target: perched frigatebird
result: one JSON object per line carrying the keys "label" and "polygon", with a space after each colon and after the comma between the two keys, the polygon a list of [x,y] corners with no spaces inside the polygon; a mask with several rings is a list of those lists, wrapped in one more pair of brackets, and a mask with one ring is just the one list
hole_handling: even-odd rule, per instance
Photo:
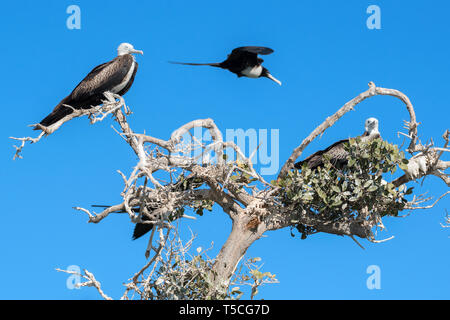
{"label": "perched frigatebird", "polygon": [[[51,113],[40,122],[40,125],[46,127],[53,125],[68,115],[72,113],[73,109],[88,109],[94,106],[100,105],[105,98],[104,93],[108,91],[122,96],[128,91],[133,83],[138,68],[138,64],[132,54],[143,54],[143,51],[134,49],[132,45],[128,43],[121,43],[118,48],[118,56],[112,60],[96,67],[80,82],[72,92],[57,105]],[[34,130],[41,129],[37,125]]]}
{"label": "perched frigatebird", "polygon": [[[145,209],[148,214],[141,214],[141,222],[136,223],[135,227],[133,232],[132,239],[135,240],[141,237],[153,229],[153,225],[152,221],[158,220],[158,217],[151,217],[154,210],[158,209],[158,205],[147,205]],[[202,180],[192,175],[185,178],[184,177],[179,181],[171,186],[172,191],[178,191],[178,192],[199,188],[203,184]],[[132,212],[140,213],[141,209],[138,205],[132,208]],[[111,206],[105,205],[92,205],[92,207],[107,208]],[[112,213],[126,213],[126,210],[119,210]],[[169,215],[169,221],[178,218],[173,216]]]}
{"label": "perched frigatebird", "polygon": [[[296,163],[294,168],[301,169],[305,163],[308,168],[313,170],[319,167],[323,166],[324,162],[323,156],[325,155],[329,158],[331,163],[337,167],[342,167],[347,164],[347,160],[348,152],[345,150],[344,145],[349,142],[349,138],[336,142],[327,148],[323,150],[318,151],[308,157],[304,160]],[[360,137],[362,141],[370,141],[381,137],[378,128],[378,120],[375,118],[370,118],[365,121],[365,131]]]}

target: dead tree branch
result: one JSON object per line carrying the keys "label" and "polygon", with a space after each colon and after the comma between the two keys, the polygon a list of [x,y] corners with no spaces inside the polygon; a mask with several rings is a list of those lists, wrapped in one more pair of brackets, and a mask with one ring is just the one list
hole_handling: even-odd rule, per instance
{"label": "dead tree branch", "polygon": [[[333,220],[305,206],[300,209],[283,203],[280,198],[280,186],[269,183],[253,168],[252,155],[248,156],[233,142],[223,141],[223,135],[212,119],[198,119],[185,124],[174,130],[167,141],[144,133],[135,133],[130,127],[127,120],[129,110],[122,97],[107,92],[104,104],[88,110],[77,110],[50,128],[40,128],[43,132],[36,138],[13,138],[22,142],[22,146],[16,148],[16,157],[20,157],[20,153],[26,142],[35,143],[43,136],[51,134],[67,121],[83,115],[88,115],[92,123],[100,121],[111,114],[119,126],[117,130],[139,159],[129,175],[120,172],[124,186],[121,192],[121,203],[107,208],[97,214],[83,208],[75,208],[88,215],[88,222],[99,223],[113,212],[122,211],[128,214],[132,223],[143,222],[144,215],[154,225],[146,254],[150,260],[140,271],[135,274],[126,286],[126,291],[122,298],[127,299],[131,291],[145,298],[154,298],[160,285],[149,281],[163,263],[161,254],[171,242],[170,234],[175,231],[171,222],[185,216],[184,209],[189,208],[195,211],[210,210],[213,204],[217,205],[232,219],[232,232],[211,264],[209,273],[204,275],[209,288],[206,297],[219,297],[226,293],[238,265],[250,246],[267,232],[302,225],[310,234],[322,232],[353,238],[358,237],[376,243],[387,240],[376,240],[373,229],[383,230],[383,201],[373,207],[366,205],[359,210],[357,218],[350,214]],[[444,161],[440,158],[448,152],[449,134],[447,130],[443,137],[445,142],[442,148],[431,144],[424,146],[418,141],[417,122],[413,106],[408,97],[398,90],[377,87],[371,82],[368,90],[348,102],[313,131],[295,148],[278,175],[279,180],[287,175],[293,167],[294,162],[309,144],[365,99],[378,95],[388,95],[399,99],[405,104],[410,117],[407,123],[407,135],[410,140],[407,150],[412,156],[403,176],[393,181],[392,185],[397,188],[411,181],[430,175],[438,176],[450,187],[450,177],[445,172],[450,166],[450,161]],[[212,139],[207,141],[195,136],[194,130],[207,131]],[[411,202],[408,209],[427,209],[436,204],[447,192],[430,206],[418,206],[418,202]],[[95,286],[104,297],[94,278],[85,272],[84,276],[90,285]],[[184,253],[187,248],[171,243]],[[142,277],[149,271],[150,277]]]}
{"label": "dead tree branch", "polygon": [[348,102],[334,114],[326,119],[322,124],[312,131],[308,137],[303,140],[303,141],[292,153],[281,169],[278,178],[285,176],[288,171],[293,168],[295,160],[301,156],[305,148],[314,140],[332,126],[343,116],[350,111],[353,111],[357,105],[368,98],[379,95],[387,95],[395,97],[403,101],[406,106],[410,116],[410,120],[407,124],[409,131],[409,137],[411,141],[408,150],[410,153],[414,152],[417,148],[416,144],[417,140],[417,130],[418,124],[416,120],[415,112],[412,104],[407,96],[401,92],[397,90],[376,87],[374,83],[370,81],[369,85],[369,89]]}
{"label": "dead tree branch", "polygon": [[74,271],[64,270],[57,268],[56,269],[57,271],[78,276],[88,281],[80,283],[75,284],[75,286],[79,288],[82,287],[95,287],[104,300],[112,300],[112,298],[105,294],[101,288],[101,285],[99,281],[98,282],[92,273],[90,273],[87,269],[83,270],[84,274],[80,274],[80,273]]}

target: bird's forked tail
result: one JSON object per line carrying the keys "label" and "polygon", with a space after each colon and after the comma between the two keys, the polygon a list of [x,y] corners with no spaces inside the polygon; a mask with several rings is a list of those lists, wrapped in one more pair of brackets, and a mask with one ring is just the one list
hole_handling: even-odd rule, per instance
{"label": "bird's forked tail", "polygon": [[[65,101],[62,101],[56,106],[52,112],[39,123],[42,126],[47,127],[59,121],[71,113],[72,113],[72,109],[63,105]],[[39,126],[35,126],[34,130],[40,130]]]}
{"label": "bird's forked tail", "polygon": [[205,66],[220,67],[221,69],[222,65],[221,63],[193,63],[179,62],[169,61],[169,63],[174,64],[186,65],[197,66]]}

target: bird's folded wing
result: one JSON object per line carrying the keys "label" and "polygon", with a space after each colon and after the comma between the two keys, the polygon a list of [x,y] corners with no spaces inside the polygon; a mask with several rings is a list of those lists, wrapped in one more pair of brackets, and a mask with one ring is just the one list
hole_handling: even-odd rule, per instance
{"label": "bird's folded wing", "polygon": [[129,70],[130,66],[133,62],[133,58],[129,55],[124,55],[115,58],[109,62],[100,65],[94,68],[77,86],[71,93],[71,98],[74,100],[83,100],[90,97],[94,93],[102,94],[104,92],[110,90],[122,82]]}

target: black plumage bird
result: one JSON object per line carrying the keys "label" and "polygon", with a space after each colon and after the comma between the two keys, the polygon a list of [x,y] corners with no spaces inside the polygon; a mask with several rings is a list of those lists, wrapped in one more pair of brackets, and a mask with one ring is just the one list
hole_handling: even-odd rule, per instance
{"label": "black plumage bird", "polygon": [[[329,158],[331,163],[336,167],[341,168],[347,164],[347,160],[348,152],[345,150],[344,145],[349,142],[349,138],[336,142],[327,148],[323,150],[318,151],[305,159],[305,160],[298,162],[294,165],[296,169],[301,169],[305,163],[309,168],[313,170],[319,167],[322,167],[324,163],[324,159],[323,156],[325,155]],[[365,131],[360,137],[362,141],[370,141],[377,138],[381,138],[378,128],[378,120],[375,118],[370,118],[365,121]]]}
{"label": "black plumage bird", "polygon": [[[143,236],[147,233],[152,230],[153,226],[153,224],[149,223],[137,223],[134,228],[133,232],[132,239],[135,240]],[[141,217],[142,221],[150,221],[150,217],[149,219],[146,215],[144,215]]]}
{"label": "black plumage bird", "polygon": [[272,53],[275,51],[267,47],[251,46],[247,46],[234,49],[225,61],[218,63],[196,63],[174,62],[170,63],[197,66],[211,66],[229,70],[230,72],[234,73],[239,77],[259,78],[264,77],[268,78],[281,85],[281,82],[270,74],[268,70],[261,65],[265,61],[257,55],[267,55]]}
{"label": "black plumage bird", "polygon": [[[153,229],[153,223],[136,223],[136,224],[133,231],[132,239],[135,240],[141,237]],[[146,221],[152,221],[152,219],[143,213],[141,216],[141,220],[145,222]],[[103,208],[107,208],[110,206],[104,205],[92,205],[92,207]],[[131,211],[139,213],[140,211],[140,207],[133,207]],[[147,210],[151,216],[152,211],[156,209],[156,208],[147,207]],[[127,211],[125,210],[120,210],[116,211],[111,212],[113,213],[127,213]]]}
{"label": "black plumage bird", "polygon": [[[122,96],[128,91],[133,83],[138,68],[138,64],[132,54],[143,54],[143,51],[137,50],[130,44],[126,43],[122,43],[118,48],[118,56],[112,60],[96,67],[80,82],[72,92],[57,105],[51,113],[40,122],[40,125],[46,127],[51,126],[73,112],[71,108],[78,109],[88,109],[94,106],[100,105],[105,98],[104,93],[108,91]],[[41,129],[40,126],[35,126],[35,130]],[[65,106],[70,105],[72,108]]]}
{"label": "black plumage bird", "polygon": [[[181,178],[178,182],[171,186],[173,191],[185,191],[190,189],[194,189],[198,188],[203,184],[202,180],[192,175],[185,178]],[[158,217],[150,218],[147,214],[142,214],[141,217],[142,222],[136,224],[133,231],[132,239],[135,240],[143,236],[147,233],[152,230],[154,223],[144,223],[147,221],[154,221]],[[149,215],[151,216],[154,210],[158,208],[157,206],[147,206],[146,208]],[[140,213],[141,208],[138,206],[132,208],[132,212]],[[111,207],[106,205],[92,205],[92,207],[106,208]],[[119,210],[112,213],[126,213],[126,210]],[[170,216],[168,220],[172,219]]]}

